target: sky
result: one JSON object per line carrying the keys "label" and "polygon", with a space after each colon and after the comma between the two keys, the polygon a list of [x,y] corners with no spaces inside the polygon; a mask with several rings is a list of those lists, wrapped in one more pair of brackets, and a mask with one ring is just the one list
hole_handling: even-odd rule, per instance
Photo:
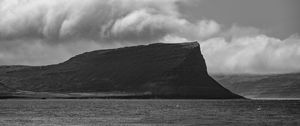
{"label": "sky", "polygon": [[88,51],[160,42],[169,43],[196,41],[200,42],[201,50],[205,58],[209,73],[240,74],[266,74],[281,73],[300,72],[300,39],[299,35],[300,31],[300,27],[299,0],[104,0],[4,0],[0,0],[0,65],[46,65],[58,63],[65,61],[75,55]]}

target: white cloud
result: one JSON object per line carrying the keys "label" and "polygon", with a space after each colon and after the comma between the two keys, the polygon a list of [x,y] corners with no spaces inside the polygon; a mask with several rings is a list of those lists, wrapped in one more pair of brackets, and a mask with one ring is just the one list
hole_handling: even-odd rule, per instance
{"label": "white cloud", "polygon": [[180,14],[177,7],[177,2],[190,2],[178,0],[83,0],[0,0],[0,64],[12,64],[43,65],[61,62],[79,53],[87,51],[105,48],[156,42],[174,42],[193,41],[197,40],[201,43],[201,47],[207,63],[209,72],[216,73],[279,73],[300,71],[300,38],[296,35],[283,40],[266,36],[259,28],[234,26],[228,29],[221,29],[221,25],[213,20],[200,20],[195,23],[190,21]]}
{"label": "white cloud", "polygon": [[212,20],[203,20],[199,22],[198,23],[197,28],[197,32],[199,36],[204,37],[206,36],[210,36],[219,32],[220,30],[220,25],[214,21]]}
{"label": "white cloud", "polygon": [[167,43],[179,43],[192,41],[185,38],[180,37],[176,36],[168,35],[166,36],[162,39],[161,38],[160,42]]}
{"label": "white cloud", "polygon": [[201,43],[201,48],[205,57],[209,72],[214,73],[247,73],[260,74],[277,73],[300,72],[300,39],[298,38],[292,37],[282,40],[270,37],[263,35],[257,35],[259,36],[245,37],[235,38],[228,42],[223,38],[213,38],[208,40]]}
{"label": "white cloud", "polygon": [[177,33],[184,33],[188,30],[195,31],[195,35],[189,37],[204,37],[212,34],[218,32],[218,24],[213,21],[201,21],[197,24],[193,24],[186,20],[187,19],[180,18],[176,3],[180,0],[164,0],[160,1],[146,0],[109,0],[105,1],[93,0],[87,0],[83,1],[79,0],[50,0],[3,0],[0,5],[0,28],[0,40],[6,39],[37,38],[51,40],[56,40],[56,42],[61,42],[67,39],[81,38],[97,40],[113,41],[116,39],[129,40],[127,41],[138,40],[150,40],[148,39],[158,40],[168,34]]}
{"label": "white cloud", "polygon": [[251,37],[260,35],[265,33],[265,31],[263,31],[260,29],[253,27],[244,27],[236,25],[233,25],[233,26],[223,32],[219,33],[219,36],[221,36],[227,39],[231,39],[243,37]]}
{"label": "white cloud", "polygon": [[[209,36],[217,32],[219,27],[216,22],[208,20],[204,20],[194,24],[183,18],[180,14],[177,7],[177,2],[184,2],[180,0],[89,0],[1,0],[0,5],[0,47],[3,47],[0,51],[0,64],[27,64],[38,65],[54,63],[73,55],[76,53],[92,50],[83,47],[73,46],[79,43],[81,45],[99,47],[94,49],[99,49],[104,46],[113,45],[129,45],[156,42],[170,36],[175,36],[179,38],[194,39],[201,39]],[[43,56],[45,52],[49,55],[47,61]],[[4,48],[9,46],[9,50]],[[73,48],[69,50],[65,48]]]}

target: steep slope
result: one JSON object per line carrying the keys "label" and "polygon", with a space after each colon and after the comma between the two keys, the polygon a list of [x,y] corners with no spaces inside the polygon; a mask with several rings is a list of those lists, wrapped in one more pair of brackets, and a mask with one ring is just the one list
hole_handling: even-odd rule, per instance
{"label": "steep slope", "polygon": [[249,98],[300,98],[300,73],[292,73],[288,74],[284,74],[264,75],[212,75],[212,77],[225,87],[236,93]]}
{"label": "steep slope", "polygon": [[161,43],[113,49],[101,50],[85,53],[74,57],[63,63],[53,65],[37,67],[26,67],[18,69],[8,70],[4,72],[0,72],[0,80],[11,87],[14,88],[29,91],[42,92],[122,92],[153,95],[159,97],[170,97],[213,98],[241,98],[241,97],[232,93],[228,90],[224,88],[215,81],[207,74],[206,65],[200,50],[200,45],[196,42],[190,42],[192,43],[170,44],[163,44]]}
{"label": "steep slope", "polygon": [[7,86],[4,84],[0,82],[0,95],[3,94],[1,95],[6,94],[13,92],[17,91],[16,90]]}

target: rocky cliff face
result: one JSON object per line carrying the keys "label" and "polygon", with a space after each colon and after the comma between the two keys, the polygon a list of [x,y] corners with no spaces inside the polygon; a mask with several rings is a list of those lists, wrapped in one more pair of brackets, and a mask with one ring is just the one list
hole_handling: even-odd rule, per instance
{"label": "rocky cliff face", "polygon": [[113,49],[101,50],[85,53],[74,57],[65,62],[59,64],[39,67],[25,67],[14,69],[5,70],[5,72],[0,72],[0,78],[2,82],[14,89],[20,89],[29,91],[66,92],[117,92],[138,93],[142,93],[159,97],[173,97],[184,98],[188,97],[199,98],[241,98],[241,97],[232,93],[220,85],[207,74],[206,65],[200,50],[200,45],[196,42],[190,42],[192,43],[170,44],[163,44],[161,43]]}

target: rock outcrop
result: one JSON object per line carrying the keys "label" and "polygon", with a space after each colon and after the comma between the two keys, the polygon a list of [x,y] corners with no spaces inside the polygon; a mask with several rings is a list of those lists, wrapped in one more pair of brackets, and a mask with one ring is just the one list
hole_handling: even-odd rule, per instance
{"label": "rock outcrop", "polygon": [[0,72],[0,78],[2,82],[15,89],[39,92],[112,92],[133,93],[165,98],[241,98],[241,96],[234,94],[220,85],[208,75],[205,62],[200,50],[200,45],[196,42],[172,44],[155,43],[157,44],[144,45],[114,49],[110,49],[94,51],[78,55],[62,63],[53,65],[46,66],[24,67],[16,69],[7,70],[4,72]]}

